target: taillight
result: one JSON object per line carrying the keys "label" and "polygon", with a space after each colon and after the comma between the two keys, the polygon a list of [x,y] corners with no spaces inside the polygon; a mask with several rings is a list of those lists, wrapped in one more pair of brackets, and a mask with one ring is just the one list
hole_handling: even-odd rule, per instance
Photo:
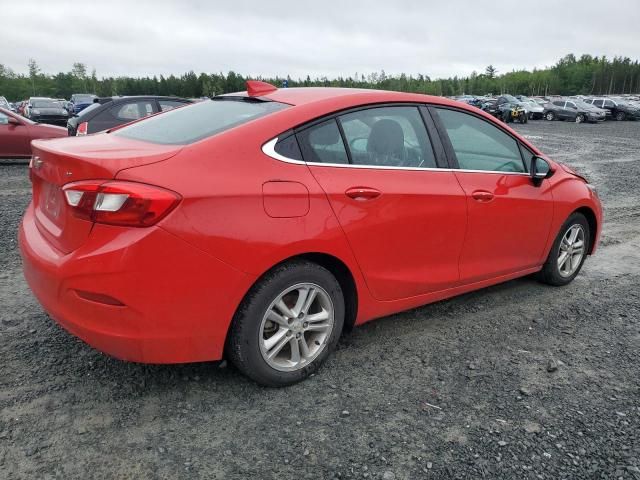
{"label": "taillight", "polygon": [[76,135],[78,136],[83,135],[87,135],[88,125],[88,123],[87,122],[83,122],[79,124],[76,131]]}
{"label": "taillight", "polygon": [[63,187],[66,202],[73,210],[74,215],[80,218],[98,223],[124,226],[145,227],[155,224],[169,213],[179,202],[181,198],[177,193],[162,188],[134,182],[116,181],[81,181],[68,184]]}

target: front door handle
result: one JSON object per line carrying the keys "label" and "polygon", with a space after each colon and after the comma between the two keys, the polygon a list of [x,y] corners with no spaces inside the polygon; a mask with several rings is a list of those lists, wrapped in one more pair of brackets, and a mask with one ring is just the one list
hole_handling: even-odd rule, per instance
{"label": "front door handle", "polygon": [[380,191],[376,189],[368,187],[353,187],[346,190],[345,194],[349,197],[355,200],[362,201],[375,199],[381,195]]}
{"label": "front door handle", "polygon": [[472,197],[476,200],[480,202],[487,202],[491,201],[494,197],[494,194],[490,192],[481,190],[480,190],[472,192]]}

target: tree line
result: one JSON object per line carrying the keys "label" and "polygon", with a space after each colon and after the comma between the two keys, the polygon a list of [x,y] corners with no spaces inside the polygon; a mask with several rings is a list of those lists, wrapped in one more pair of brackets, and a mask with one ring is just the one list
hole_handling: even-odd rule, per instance
{"label": "tree line", "polygon": [[466,94],[477,95],[509,93],[531,95],[586,95],[640,93],[640,63],[627,57],[616,57],[609,59],[604,56],[583,55],[578,58],[572,54],[568,54],[551,67],[530,70],[521,70],[501,73],[490,64],[483,73],[473,72],[468,76],[434,79],[425,74],[411,75],[387,75],[384,71],[336,78],[321,77],[298,79],[287,77],[246,77],[232,71],[226,73],[195,73],[191,71],[182,75],[135,77],[97,77],[95,69],[89,73],[86,64],[74,63],[71,71],[54,74],[43,73],[35,60],[30,59],[28,63],[28,74],[19,74],[0,63],[0,94],[13,101],[39,96],[69,99],[73,93],[94,93],[101,96],[150,94],[194,98],[245,90],[246,79],[258,79],[280,86],[316,86],[370,88],[446,96]]}

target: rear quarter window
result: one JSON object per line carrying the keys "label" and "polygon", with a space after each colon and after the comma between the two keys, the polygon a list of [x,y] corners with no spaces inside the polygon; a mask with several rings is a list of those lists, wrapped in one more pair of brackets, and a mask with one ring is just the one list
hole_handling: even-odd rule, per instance
{"label": "rear quarter window", "polygon": [[225,99],[223,100],[209,100],[165,112],[160,115],[133,124],[116,131],[112,135],[138,140],[161,144],[189,144],[214,135],[237,126],[286,108],[288,105],[276,102],[256,102],[239,100]]}

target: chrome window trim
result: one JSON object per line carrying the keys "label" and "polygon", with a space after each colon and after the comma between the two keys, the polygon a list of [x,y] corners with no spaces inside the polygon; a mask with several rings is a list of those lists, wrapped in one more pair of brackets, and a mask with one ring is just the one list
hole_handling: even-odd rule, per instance
{"label": "chrome window trim", "polygon": [[366,165],[344,164],[315,162],[308,162],[291,159],[280,154],[275,151],[275,146],[279,138],[276,137],[262,145],[262,152],[273,159],[287,163],[302,165],[330,167],[363,169],[386,170],[424,171],[452,172],[469,173],[488,173],[492,174],[530,176],[528,172],[508,172],[498,171],[480,170],[424,167],[416,167],[382,166]]}

